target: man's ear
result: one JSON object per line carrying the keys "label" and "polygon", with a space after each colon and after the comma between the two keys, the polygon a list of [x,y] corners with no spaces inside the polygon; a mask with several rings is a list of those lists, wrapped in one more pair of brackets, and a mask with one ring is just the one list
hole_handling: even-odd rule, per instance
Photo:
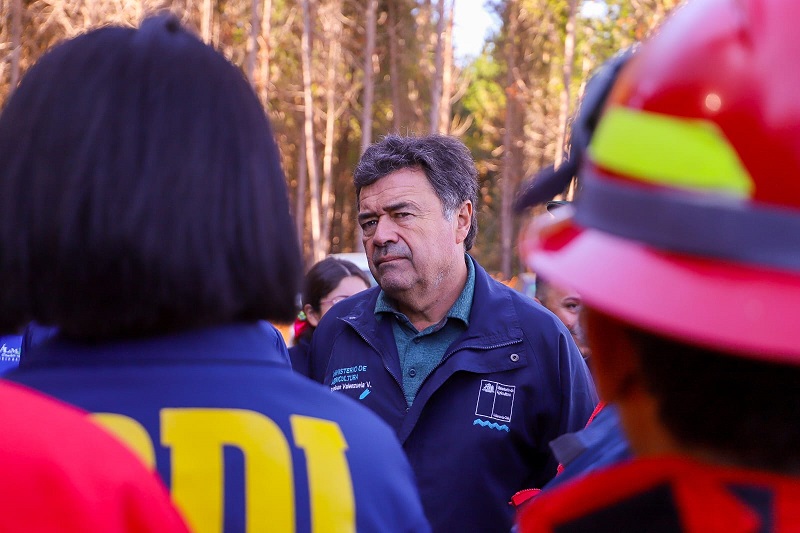
{"label": "man's ear", "polygon": [[584,308],[584,318],[586,326],[586,333],[592,353],[592,372],[601,399],[610,402],[619,402],[636,398],[644,389],[640,364],[636,349],[626,328],[616,320],[590,308]]}
{"label": "man's ear", "polygon": [[465,200],[456,213],[456,242],[461,243],[466,239],[472,224],[473,205],[470,200]]}
{"label": "man's ear", "polygon": [[303,306],[303,310],[307,318],[308,323],[313,327],[317,327],[321,318],[320,314],[314,310],[310,303]]}

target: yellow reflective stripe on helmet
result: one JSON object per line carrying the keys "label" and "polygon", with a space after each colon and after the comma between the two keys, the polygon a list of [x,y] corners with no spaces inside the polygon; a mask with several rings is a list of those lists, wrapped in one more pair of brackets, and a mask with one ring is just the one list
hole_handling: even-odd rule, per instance
{"label": "yellow reflective stripe on helmet", "polygon": [[726,193],[739,197],[750,197],[754,188],[753,181],[739,159],[737,154],[716,124],[702,119],[687,119],[631,109],[614,105],[605,112],[593,136],[589,151],[591,159],[601,167],[620,174],[646,182],[667,186],[707,190]]}

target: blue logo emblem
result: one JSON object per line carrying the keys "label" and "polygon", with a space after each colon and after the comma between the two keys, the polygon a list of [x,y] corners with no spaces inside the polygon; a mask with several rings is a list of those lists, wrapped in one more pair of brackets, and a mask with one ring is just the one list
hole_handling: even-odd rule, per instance
{"label": "blue logo emblem", "polygon": [[368,389],[366,389],[360,394],[359,399],[359,400],[363,400],[365,398],[369,395],[371,391]]}
{"label": "blue logo emblem", "polygon": [[490,422],[479,419],[475,419],[472,425],[479,425],[483,427],[486,427],[500,431],[511,432],[508,426],[504,424],[500,425],[494,422]]}

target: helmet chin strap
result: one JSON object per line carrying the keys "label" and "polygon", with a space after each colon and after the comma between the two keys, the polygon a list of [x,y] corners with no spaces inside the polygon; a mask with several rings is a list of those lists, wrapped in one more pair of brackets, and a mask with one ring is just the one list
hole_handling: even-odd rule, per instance
{"label": "helmet chin strap", "polygon": [[581,226],[596,229],[653,246],[664,251],[683,253],[800,273],[800,215],[794,212],[732,197],[653,187],[638,187],[602,175],[589,165],[585,165],[581,172],[587,177],[582,194],[576,199],[575,222]]}

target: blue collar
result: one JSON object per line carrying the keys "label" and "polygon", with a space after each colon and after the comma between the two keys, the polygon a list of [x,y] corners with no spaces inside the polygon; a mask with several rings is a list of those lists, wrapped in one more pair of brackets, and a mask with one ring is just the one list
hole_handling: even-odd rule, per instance
{"label": "blue collar", "polygon": [[75,342],[56,335],[23,351],[20,362],[21,367],[44,365],[91,365],[137,363],[145,362],[156,363],[205,361],[261,363],[289,366],[288,352],[284,341],[277,329],[267,322],[256,322],[225,325],[146,338],[96,343]]}

